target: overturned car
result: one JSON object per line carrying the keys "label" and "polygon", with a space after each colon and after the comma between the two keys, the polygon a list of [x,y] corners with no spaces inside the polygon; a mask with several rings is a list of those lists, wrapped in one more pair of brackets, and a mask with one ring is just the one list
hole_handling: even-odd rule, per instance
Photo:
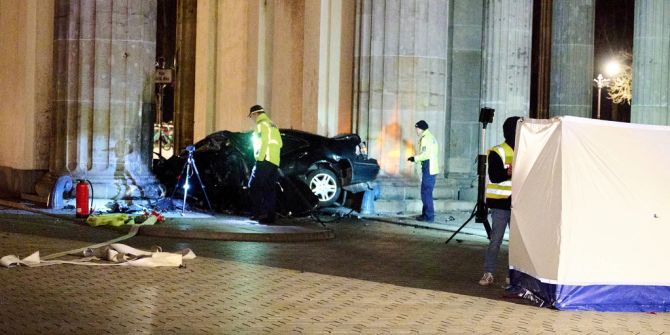
{"label": "overturned car", "polygon": [[[367,189],[367,184],[375,179],[379,171],[379,165],[375,159],[368,158],[365,146],[358,135],[354,134],[341,135],[330,138],[297,130],[280,129],[283,145],[281,152],[281,164],[282,184],[290,183],[289,191],[282,185],[278,197],[280,211],[289,212],[296,202],[301,202],[308,207],[313,202],[322,207],[330,206],[342,198],[344,189],[355,193]],[[250,203],[246,187],[254,162],[251,132],[241,132],[219,131],[208,136],[194,145],[192,157],[213,208],[219,211],[228,211],[243,212],[248,210]],[[174,156],[156,167],[156,174],[172,196],[183,195],[180,185],[185,177],[178,178],[183,172],[189,152],[183,150],[180,155]],[[204,196],[194,176],[191,181],[192,186],[187,194],[191,202],[195,201],[198,206],[206,208]],[[306,195],[302,190],[308,190]]]}

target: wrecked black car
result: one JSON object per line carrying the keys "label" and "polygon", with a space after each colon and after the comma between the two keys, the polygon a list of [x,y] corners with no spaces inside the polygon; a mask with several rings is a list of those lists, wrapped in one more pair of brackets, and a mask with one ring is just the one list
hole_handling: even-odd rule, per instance
{"label": "wrecked black car", "polygon": [[[293,129],[280,129],[283,142],[281,153],[281,171],[284,180],[296,185],[286,192],[282,189],[278,195],[279,209],[288,212],[292,203],[299,202],[308,203],[316,200],[321,207],[330,206],[342,198],[343,189],[356,193],[367,189],[367,183],[375,179],[379,171],[379,165],[375,159],[368,158],[365,146],[357,134],[347,134],[330,138]],[[243,212],[249,209],[250,201],[246,191],[247,182],[254,163],[252,139],[252,132],[241,132],[219,131],[208,136],[194,145],[193,159],[203,183],[212,206],[215,210]],[[184,178],[178,180],[186,163],[188,153],[185,149],[180,155],[174,156],[156,167],[155,173],[173,197],[183,196],[182,184]],[[207,207],[196,177],[190,179],[191,186],[188,192],[189,201],[203,208]],[[290,192],[301,193],[302,188],[312,192],[306,196]]]}

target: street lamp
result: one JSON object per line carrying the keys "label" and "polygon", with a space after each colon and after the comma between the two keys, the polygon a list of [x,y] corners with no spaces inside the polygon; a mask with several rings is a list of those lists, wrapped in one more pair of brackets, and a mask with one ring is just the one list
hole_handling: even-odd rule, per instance
{"label": "street lamp", "polygon": [[615,60],[611,60],[613,61],[608,62],[605,69],[606,74],[611,78],[616,76],[617,75],[618,75],[621,70],[621,66],[619,62]]}
{"label": "street lamp", "polygon": [[[599,73],[597,77],[594,80],[598,89],[597,112],[597,119],[601,119],[601,96],[602,88],[607,87],[610,81],[608,78],[604,78],[602,74]],[[617,75],[620,71],[621,67],[618,61],[612,60],[606,64],[605,68],[607,76],[611,78]]]}
{"label": "street lamp", "polygon": [[602,74],[598,74],[597,78],[595,79],[594,80],[598,89],[597,111],[597,115],[596,118],[600,120],[601,102],[601,92],[603,87],[606,87],[610,80],[605,78],[604,78]]}

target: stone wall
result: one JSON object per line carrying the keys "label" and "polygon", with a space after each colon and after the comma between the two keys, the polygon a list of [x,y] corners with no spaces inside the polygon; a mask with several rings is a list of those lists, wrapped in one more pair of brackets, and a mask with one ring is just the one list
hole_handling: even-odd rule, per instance
{"label": "stone wall", "polygon": [[392,175],[412,175],[415,165],[407,162],[407,157],[415,155],[418,138],[413,124],[420,120],[426,120],[441,147],[440,170],[444,172],[447,122],[446,104],[449,1],[445,0],[411,1],[373,0],[362,0],[358,15],[357,50],[357,70],[354,96],[355,104],[354,115],[356,119],[355,129],[368,144],[370,155],[378,159],[384,173]]}
{"label": "stone wall", "polygon": [[54,0],[0,0],[0,77],[0,152],[0,189],[14,196],[24,193],[34,193],[34,182],[48,167],[48,156],[51,137],[51,128],[49,124],[51,119],[52,77],[53,21]]}

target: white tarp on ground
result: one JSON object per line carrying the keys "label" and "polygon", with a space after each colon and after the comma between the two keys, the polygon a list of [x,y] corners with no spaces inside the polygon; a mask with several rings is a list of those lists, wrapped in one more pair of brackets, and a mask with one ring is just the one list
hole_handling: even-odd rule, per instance
{"label": "white tarp on ground", "polygon": [[513,284],[527,289],[559,309],[637,310],[670,310],[670,244],[667,240],[670,235],[670,127],[631,124],[571,117],[566,116],[549,120],[526,119],[518,126],[513,174],[512,215],[510,233],[510,274]]}

